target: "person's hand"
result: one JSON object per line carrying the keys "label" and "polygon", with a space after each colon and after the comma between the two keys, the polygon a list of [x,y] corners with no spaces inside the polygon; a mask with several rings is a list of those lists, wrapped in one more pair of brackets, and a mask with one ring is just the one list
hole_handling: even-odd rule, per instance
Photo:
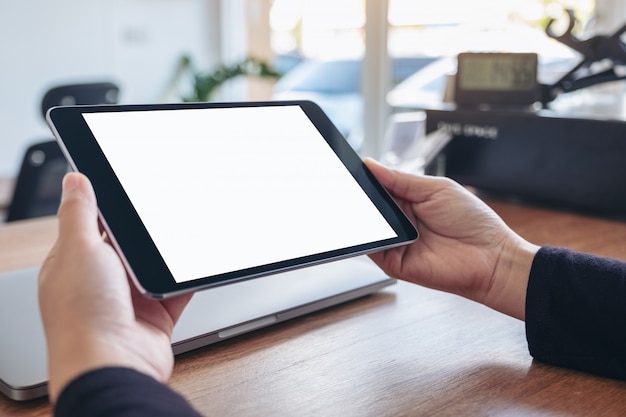
{"label": "person's hand", "polygon": [[59,228],[58,239],[42,266],[39,278],[39,304],[48,347],[49,392],[51,401],[55,402],[60,392],[70,381],[86,371],[107,366],[120,366],[133,368],[163,382],[169,378],[173,367],[173,357],[170,338],[173,328],[191,295],[158,301],[143,297],[129,281],[119,257],[99,230],[95,195],[87,178],[80,174],[70,173],[64,178],[62,201],[58,212]]}
{"label": "person's hand", "polygon": [[441,177],[417,176],[389,169],[368,158],[366,165],[393,197],[420,232],[420,238],[412,244],[371,254],[370,258],[392,277],[416,283],[427,287],[457,294],[482,303],[504,313],[524,320],[526,291],[531,265],[538,246],[531,244],[512,231],[489,207],[473,194],[452,180]]}

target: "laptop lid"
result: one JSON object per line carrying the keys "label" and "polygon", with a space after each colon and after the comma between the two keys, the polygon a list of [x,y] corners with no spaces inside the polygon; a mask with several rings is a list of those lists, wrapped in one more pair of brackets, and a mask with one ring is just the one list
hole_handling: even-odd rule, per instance
{"label": "laptop lid", "polygon": [[[306,314],[375,292],[396,282],[389,278],[367,257],[361,256],[216,288],[196,293],[182,315],[173,332],[172,343],[174,353],[178,354]],[[0,274],[0,332],[2,339],[0,346],[0,391],[11,399],[20,401],[38,398],[47,394],[47,364],[45,339],[39,313],[37,297],[37,282],[38,266]]]}

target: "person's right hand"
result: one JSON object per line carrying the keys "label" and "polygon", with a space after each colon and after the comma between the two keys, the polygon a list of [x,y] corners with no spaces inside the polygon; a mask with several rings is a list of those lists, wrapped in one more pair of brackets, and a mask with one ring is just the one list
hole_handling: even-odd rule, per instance
{"label": "person's right hand", "polygon": [[393,197],[420,232],[419,240],[411,244],[371,254],[371,259],[381,267],[389,276],[432,288],[457,294],[482,303],[511,316],[524,320],[526,291],[531,265],[538,246],[531,244],[512,231],[494,211],[473,194],[452,180],[441,177],[417,176],[389,169],[368,158],[366,165]]}
{"label": "person's right hand", "polygon": [[63,388],[75,378],[91,370],[106,367],[124,367],[131,368],[164,382],[170,377],[173,365],[173,355],[171,347],[171,335],[175,324],[190,298],[190,294],[162,300],[156,300],[145,298],[129,280],[125,269],[118,255],[99,229],[96,197],[88,179],[80,173],[69,173],[64,178],[62,201],[58,212],[59,237],[42,266],[39,278],[39,305],[48,348],[49,392],[51,401],[55,402]]}

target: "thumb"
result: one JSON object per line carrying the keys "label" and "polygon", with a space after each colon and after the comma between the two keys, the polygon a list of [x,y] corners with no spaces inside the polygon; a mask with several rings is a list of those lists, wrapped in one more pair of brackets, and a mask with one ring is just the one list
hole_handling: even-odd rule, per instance
{"label": "thumb", "polygon": [[364,160],[364,163],[367,167],[374,175],[381,184],[386,187],[394,181],[394,172],[376,160],[370,157],[366,157]]}
{"label": "thumb", "polygon": [[445,190],[459,192],[465,194],[470,193],[462,187],[456,182],[447,177],[443,177],[424,175],[417,175],[388,168],[368,157],[364,162],[377,179],[394,197],[404,199],[412,203],[421,203],[427,201],[436,193]]}
{"label": "thumb", "polygon": [[369,157],[363,161],[369,170],[373,173],[376,178],[389,192],[391,194],[398,197],[405,197],[408,186],[408,181],[403,181],[401,174],[397,171],[387,168],[379,162]]}
{"label": "thumb", "polygon": [[84,236],[88,237],[100,235],[97,221],[98,217],[98,212],[95,194],[91,185],[87,177],[82,174],[73,172],[66,174],[63,180],[62,194],[61,203],[58,211],[59,229],[59,237],[63,238]]}

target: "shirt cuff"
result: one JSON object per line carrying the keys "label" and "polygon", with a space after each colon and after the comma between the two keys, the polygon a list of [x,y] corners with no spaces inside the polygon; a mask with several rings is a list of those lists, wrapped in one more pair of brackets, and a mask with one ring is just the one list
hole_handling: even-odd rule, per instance
{"label": "shirt cuff", "polygon": [[626,263],[622,261],[573,251],[568,249],[546,246],[539,250],[534,259],[529,279],[526,302],[526,334],[530,352],[535,359],[548,363],[626,380]]}
{"label": "shirt cuff", "polygon": [[79,376],[68,384],[60,394],[55,407],[55,417],[75,416],[79,415],[96,417],[113,416],[117,417],[136,416],[200,416],[184,398],[165,385],[148,376],[133,369],[120,367],[109,367],[89,371]]}

